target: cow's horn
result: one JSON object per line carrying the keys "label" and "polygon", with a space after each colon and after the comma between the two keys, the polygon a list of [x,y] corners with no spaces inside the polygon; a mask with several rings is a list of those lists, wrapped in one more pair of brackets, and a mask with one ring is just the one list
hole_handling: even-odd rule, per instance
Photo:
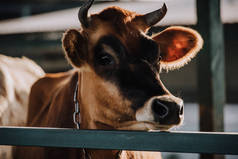
{"label": "cow's horn", "polygon": [[165,15],[167,11],[167,6],[166,8],[165,2],[162,7],[162,8],[159,9],[155,11],[148,13],[144,15],[143,14],[143,18],[144,18],[146,23],[148,26],[152,26],[154,25],[162,19]]}
{"label": "cow's horn", "polygon": [[80,21],[82,26],[87,28],[89,26],[88,17],[88,11],[92,4],[93,4],[94,0],[88,0],[87,2],[82,5],[78,13],[79,22]]}

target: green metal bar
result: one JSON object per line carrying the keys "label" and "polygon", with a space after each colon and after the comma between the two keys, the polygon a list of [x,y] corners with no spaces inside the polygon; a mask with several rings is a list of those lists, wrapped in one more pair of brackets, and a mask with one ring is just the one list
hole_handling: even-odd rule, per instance
{"label": "green metal bar", "polygon": [[[199,57],[198,62],[198,90],[199,94],[200,116],[200,131],[224,131],[224,107],[226,99],[225,98],[225,69],[224,48],[224,44],[223,25],[221,21],[220,10],[220,0],[197,0],[197,5],[198,27],[199,31],[204,39],[204,47]],[[199,158],[204,159],[225,159],[221,156],[213,156],[204,154]]]}
{"label": "green metal bar", "polygon": [[223,107],[225,103],[225,70],[224,47],[223,26],[221,22],[220,15],[220,0],[197,0],[198,29],[204,40],[204,46],[199,56],[198,63],[198,89],[199,93],[200,115],[200,131],[223,131],[224,127]]}
{"label": "green metal bar", "polygon": [[5,127],[0,127],[0,145],[32,146],[59,147],[82,148],[107,149],[139,150],[151,151],[172,152],[197,153],[205,153],[228,154],[238,155],[238,133],[212,133],[190,132],[155,132],[133,131],[114,131],[92,130],[77,130],[73,129],[51,128],[27,128]]}

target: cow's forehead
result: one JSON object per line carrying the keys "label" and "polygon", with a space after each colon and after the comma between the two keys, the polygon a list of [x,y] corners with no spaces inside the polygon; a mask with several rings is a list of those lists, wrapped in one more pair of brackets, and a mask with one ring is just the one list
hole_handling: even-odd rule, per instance
{"label": "cow's forehead", "polygon": [[110,34],[110,35],[114,35],[122,41],[125,42],[131,40],[136,40],[138,36],[140,36],[143,31],[139,28],[140,27],[134,23],[133,20],[137,14],[136,13],[125,10],[118,7],[110,7],[100,12],[101,13],[91,15],[91,22],[92,24],[90,30],[92,38],[90,40],[95,41],[93,42],[98,41],[99,38]]}
{"label": "cow's forehead", "polygon": [[91,16],[92,18],[96,17],[103,21],[107,21],[115,24],[120,24],[122,25],[132,21],[132,19],[134,19],[137,14],[134,12],[129,11],[118,7],[109,7],[97,14],[95,14]]}
{"label": "cow's forehead", "polygon": [[[132,12],[116,7],[110,7],[98,14],[91,15],[91,20],[92,24],[90,29],[85,31],[89,34],[89,38],[90,46],[95,46],[98,42],[102,38],[109,35],[113,36],[120,40],[122,44],[128,51],[130,53],[136,54],[140,49],[141,51],[141,47],[150,47],[150,46],[152,39],[145,35],[144,30],[141,30],[141,28],[133,22],[133,18],[137,15],[133,12]],[[142,43],[146,44],[150,44],[148,45],[142,45]],[[151,48],[154,48],[154,44],[153,47]]]}

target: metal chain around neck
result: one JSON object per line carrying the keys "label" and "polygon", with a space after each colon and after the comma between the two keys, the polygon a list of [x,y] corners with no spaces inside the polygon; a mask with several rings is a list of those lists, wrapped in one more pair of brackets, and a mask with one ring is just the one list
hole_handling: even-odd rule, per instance
{"label": "metal chain around neck", "polygon": [[74,92],[74,100],[73,98],[74,102],[75,110],[73,114],[73,121],[76,126],[77,129],[81,128],[80,127],[81,120],[79,106],[79,102],[77,98],[78,94],[78,87],[79,83],[77,80],[76,86]]}
{"label": "metal chain around neck", "polygon": [[[79,102],[77,98],[78,96],[78,91],[79,81],[77,81],[76,86],[74,92],[73,100],[74,102],[75,110],[73,114],[73,121],[76,126],[77,129],[80,129],[81,118],[80,113],[79,106]],[[91,159],[91,156],[87,153],[85,148],[82,149],[84,155],[84,159]],[[119,159],[121,151],[120,150],[117,154],[117,159]]]}
{"label": "metal chain around neck", "polygon": [[[73,121],[76,126],[77,129],[80,129],[80,126],[81,120],[79,106],[79,102],[77,98],[78,96],[78,91],[79,81],[77,81],[76,86],[74,92],[73,100],[74,102],[75,110],[73,114]],[[83,151],[84,159],[91,159],[91,156],[87,153],[85,148],[83,148],[82,151]]]}

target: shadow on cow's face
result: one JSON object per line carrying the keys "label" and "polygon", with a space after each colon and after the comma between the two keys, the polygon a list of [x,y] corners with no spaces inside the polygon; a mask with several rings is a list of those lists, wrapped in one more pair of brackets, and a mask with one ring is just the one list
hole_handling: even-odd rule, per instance
{"label": "shadow on cow's face", "polygon": [[[183,120],[183,100],[174,96],[165,88],[160,79],[159,72],[162,69],[170,70],[181,67],[192,59],[200,49],[202,45],[202,40],[199,34],[192,29],[181,27],[171,27],[160,33],[151,37],[146,36],[144,33],[146,31],[145,27],[140,27],[133,20],[131,12],[116,8],[110,8],[101,13],[91,16],[91,26],[80,31],[74,30],[70,30],[66,32],[62,42],[68,59],[75,67],[79,68],[80,96],[80,109],[82,120],[81,126],[85,129],[111,129],[142,130],[155,129],[166,130],[175,125],[181,124]],[[113,21],[111,16],[105,16],[113,9]],[[130,12],[131,18],[128,18]],[[120,16],[125,13],[124,17]]]}

